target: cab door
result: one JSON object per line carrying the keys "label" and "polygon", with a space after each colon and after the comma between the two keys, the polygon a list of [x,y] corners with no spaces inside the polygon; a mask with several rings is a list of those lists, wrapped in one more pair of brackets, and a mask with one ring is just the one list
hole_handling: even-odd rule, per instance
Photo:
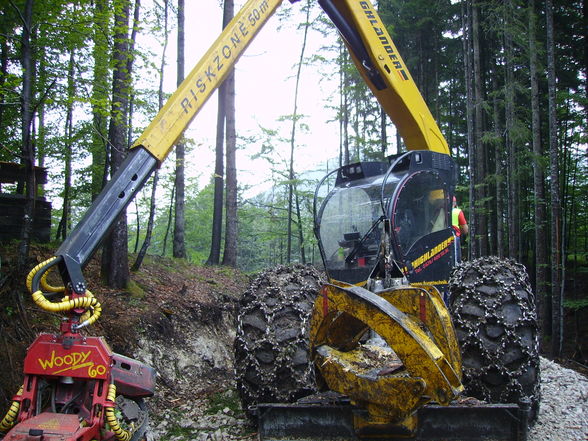
{"label": "cab door", "polygon": [[388,207],[391,224],[393,248],[398,259],[402,262],[405,275],[411,284],[428,284],[436,286],[441,292],[446,292],[449,276],[455,261],[455,238],[450,216],[450,192],[447,184],[435,170],[427,169],[407,174],[398,185]]}

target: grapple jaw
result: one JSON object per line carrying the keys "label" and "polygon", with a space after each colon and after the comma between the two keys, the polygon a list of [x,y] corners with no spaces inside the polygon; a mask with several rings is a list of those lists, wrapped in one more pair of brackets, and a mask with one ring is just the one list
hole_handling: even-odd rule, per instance
{"label": "grapple jaw", "polygon": [[[318,373],[319,380],[330,389],[348,396],[354,404],[367,409],[367,416],[362,424],[405,424],[409,430],[415,425],[411,418],[418,408],[430,401],[447,406],[462,391],[460,351],[449,315],[438,291],[433,287],[409,287],[387,290],[377,294],[357,286],[339,286],[328,284],[323,286],[315,303],[311,321],[310,338],[311,354]],[[385,344],[373,345],[368,339],[369,334],[381,337]]]}

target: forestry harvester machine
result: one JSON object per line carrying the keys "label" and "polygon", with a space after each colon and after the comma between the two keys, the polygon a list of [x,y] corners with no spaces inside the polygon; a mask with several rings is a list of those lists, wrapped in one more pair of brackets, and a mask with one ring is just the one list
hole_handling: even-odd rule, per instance
{"label": "forestry harvester machine", "polygon": [[[372,4],[366,0],[317,0],[342,37],[360,73],[399,131],[409,151],[384,161],[349,164],[323,178],[315,194],[315,230],[328,281],[308,266],[279,267],[262,273],[241,298],[235,347],[237,385],[246,413],[258,423],[260,439],[453,439],[525,439],[528,422],[537,415],[539,400],[539,364],[534,300],[523,267],[509,260],[485,258],[456,265],[456,237],[449,221],[456,180],[456,167],[445,140]],[[112,352],[102,338],[83,335],[83,328],[94,323],[101,313],[101,305],[88,289],[81,271],[120,214],[168,154],[192,120],[282,0],[248,0],[129,151],[125,161],[53,258],[35,267],[26,282],[36,304],[45,310],[66,315],[57,334],[42,334],[31,344],[24,362],[24,382],[5,417],[0,422],[0,437],[7,441],[37,440],[41,441],[142,440],[146,435],[148,416],[143,399],[155,393],[155,372],[147,365]],[[55,288],[46,277],[55,268],[64,284]]]}

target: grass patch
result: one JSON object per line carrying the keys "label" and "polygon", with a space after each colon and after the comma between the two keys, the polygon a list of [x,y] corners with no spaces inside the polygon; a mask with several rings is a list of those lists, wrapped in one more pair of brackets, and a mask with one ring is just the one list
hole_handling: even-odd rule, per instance
{"label": "grass patch", "polygon": [[182,427],[179,425],[173,425],[168,431],[166,435],[160,438],[161,441],[168,441],[173,439],[182,438],[180,439],[190,440],[194,439],[198,432],[199,431],[195,429],[190,427]]}
{"label": "grass patch", "polygon": [[127,284],[126,289],[132,299],[142,300],[146,295],[146,293],[144,289],[136,282],[131,279]]}
{"label": "grass patch", "polygon": [[211,415],[221,412],[227,408],[234,414],[241,412],[241,407],[239,397],[237,392],[232,389],[224,391],[215,393],[208,397],[208,405],[205,413]]}

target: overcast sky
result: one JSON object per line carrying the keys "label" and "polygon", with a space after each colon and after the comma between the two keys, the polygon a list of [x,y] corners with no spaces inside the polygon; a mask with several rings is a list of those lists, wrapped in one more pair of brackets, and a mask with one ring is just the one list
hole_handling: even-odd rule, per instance
{"label": "overcast sky", "polygon": [[[280,136],[289,137],[289,124],[277,123],[279,117],[292,113],[294,96],[296,65],[299,58],[303,39],[303,33],[296,30],[296,25],[304,21],[301,4],[285,1],[278,9],[278,14],[272,17],[246,51],[236,66],[236,113],[238,135],[248,137],[261,134],[260,126],[269,129],[283,128]],[[337,75],[332,75],[330,81],[322,79],[310,69],[303,70],[298,108],[298,112],[309,116],[304,121],[310,128],[308,135],[300,136],[300,144],[297,148],[296,155],[297,170],[310,169],[338,154],[338,123],[327,123],[333,116],[333,110],[325,110],[326,101],[337,87]],[[187,0],[186,5],[185,69],[187,74],[220,34],[222,25],[222,10],[218,0]],[[186,134],[195,141],[198,147],[188,160],[188,167],[202,172],[201,184],[207,183],[213,173],[217,101],[216,92],[195,118]],[[249,159],[261,146],[253,144],[238,153],[239,182],[248,185],[258,185],[269,176],[269,168],[263,159]],[[170,34],[167,53],[166,88],[169,93],[175,91],[176,24]],[[324,44],[326,39],[315,32],[309,32],[307,56]],[[285,22],[277,16],[287,8],[291,10],[291,17]],[[288,156],[288,144],[276,142],[284,157]],[[161,42],[155,40],[153,51],[161,50]],[[264,185],[259,188],[260,192],[268,186]],[[235,10],[239,10],[240,1]]]}

